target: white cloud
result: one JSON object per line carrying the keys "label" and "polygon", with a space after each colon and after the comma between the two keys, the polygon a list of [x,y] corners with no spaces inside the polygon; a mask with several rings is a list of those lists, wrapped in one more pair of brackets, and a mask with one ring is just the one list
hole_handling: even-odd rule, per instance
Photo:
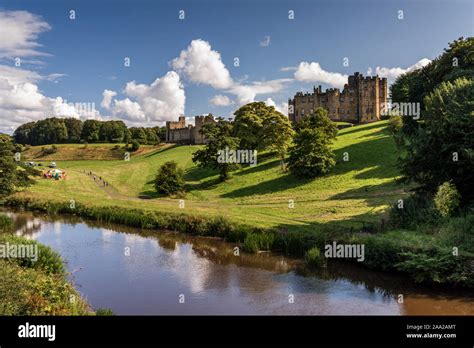
{"label": "white cloud", "polygon": [[171,63],[172,67],[178,72],[183,74],[191,81],[197,83],[202,83],[210,85],[215,88],[220,89],[231,88],[233,81],[228,70],[222,61],[220,53],[212,49],[209,43],[200,39],[196,40],[193,40],[186,50],[182,50],[179,57],[174,59]]}
{"label": "white cloud", "polygon": [[285,102],[278,104],[275,103],[272,98],[268,98],[264,101],[267,106],[271,106],[275,107],[276,110],[280,112],[284,115],[288,117],[288,104],[289,103]]}
{"label": "white cloud", "polygon": [[[407,68],[396,67],[390,68],[376,66],[375,70],[375,74],[381,77],[385,77],[388,79],[389,83],[393,83],[397,77],[403,74],[420,68],[425,66],[432,61],[427,58],[423,58],[411,66]],[[367,75],[372,75],[374,72],[370,66],[367,71]]]}
{"label": "white cloud", "polygon": [[342,88],[347,82],[348,76],[339,73],[329,72],[322,69],[319,63],[315,62],[307,63],[309,62],[301,62],[298,66],[294,76],[296,80],[304,82],[316,82],[325,83],[333,87]]}
{"label": "white cloud", "polygon": [[113,99],[116,93],[108,90],[104,90],[101,106],[111,111],[113,116],[129,121],[133,123],[141,122],[141,125],[154,125],[165,121],[174,120],[179,116],[184,114],[185,102],[185,93],[178,74],[173,71],[171,71],[162,77],[156,79],[151,85],[142,84],[138,84],[134,81],[127,83],[124,92],[127,98],[123,99]]}
{"label": "white cloud", "polygon": [[210,99],[210,103],[215,106],[228,106],[233,104],[233,102],[227,96],[221,95],[216,95]]}
{"label": "white cloud", "polygon": [[237,97],[237,104],[241,105],[247,103],[255,101],[256,96],[263,94],[269,94],[281,91],[287,83],[293,81],[292,79],[278,79],[266,81],[255,81],[244,84],[245,81],[234,81],[231,77],[229,72],[222,61],[220,53],[212,49],[209,43],[200,39],[192,41],[186,50],[181,51],[180,56],[172,61],[172,66],[176,70],[190,81],[196,83],[206,84],[216,89],[231,93]]}
{"label": "white cloud", "polygon": [[251,102],[255,101],[256,95],[266,94],[270,94],[275,93],[280,91],[284,88],[286,84],[292,81],[292,79],[274,79],[276,80],[262,81],[255,81],[249,84],[245,85],[236,85],[229,90],[229,92],[237,96],[238,104],[241,105]]}
{"label": "white cloud", "polygon": [[268,47],[270,44],[271,39],[269,35],[265,36],[263,40],[259,43],[261,47]]}
{"label": "white cloud", "polygon": [[282,67],[281,66],[280,71],[286,72],[284,71],[296,71],[297,69],[298,68],[293,66],[290,66],[286,67]]}
{"label": "white cloud", "polygon": [[50,25],[43,20],[38,16],[26,11],[0,11],[0,58],[9,58],[33,56],[48,55],[37,50],[41,45],[35,41],[41,33],[51,29]]}
{"label": "white cloud", "polygon": [[103,99],[100,105],[104,108],[106,109],[110,109],[110,105],[113,97],[117,95],[118,94],[114,91],[108,90],[107,89],[103,91]]}

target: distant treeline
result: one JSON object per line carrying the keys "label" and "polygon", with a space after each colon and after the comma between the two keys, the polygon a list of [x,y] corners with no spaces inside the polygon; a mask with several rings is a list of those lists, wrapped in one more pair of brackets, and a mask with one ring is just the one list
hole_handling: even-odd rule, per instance
{"label": "distant treeline", "polygon": [[155,144],[164,141],[166,132],[165,127],[154,127],[150,128],[140,127],[136,127],[128,128],[123,121],[107,121],[89,120],[83,121],[73,118],[59,118],[53,117],[34,122],[30,122],[22,125],[16,129],[13,135],[16,143],[32,145],[40,145],[60,143],[129,143],[136,141],[142,144]]}

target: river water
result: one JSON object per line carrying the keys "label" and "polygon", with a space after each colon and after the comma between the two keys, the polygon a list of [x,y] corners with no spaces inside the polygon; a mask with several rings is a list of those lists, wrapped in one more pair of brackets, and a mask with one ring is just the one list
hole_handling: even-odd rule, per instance
{"label": "river water", "polygon": [[[474,295],[449,289],[435,289],[416,285],[403,277],[371,271],[357,265],[338,262],[329,263],[328,267],[317,272],[307,271],[301,261],[282,256],[267,253],[234,255],[233,245],[214,238],[194,237],[170,232],[141,230],[122,226],[101,224],[68,217],[52,218],[27,212],[12,212],[7,213],[14,218],[16,234],[29,237],[51,247],[60,253],[66,262],[72,283],[94,308],[111,308],[115,314],[140,315],[222,314],[293,315],[410,315],[447,314],[474,315]],[[399,295],[403,295],[403,301],[399,304]]]}

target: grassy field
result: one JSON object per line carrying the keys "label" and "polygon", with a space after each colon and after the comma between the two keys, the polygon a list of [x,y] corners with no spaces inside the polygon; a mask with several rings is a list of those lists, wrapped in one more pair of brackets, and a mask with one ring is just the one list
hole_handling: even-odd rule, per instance
{"label": "grassy field", "polygon": [[[282,227],[290,229],[307,229],[319,224],[330,224],[358,225],[362,221],[380,220],[388,206],[407,193],[401,187],[396,185],[395,180],[399,174],[395,166],[397,154],[395,144],[388,131],[386,121],[342,129],[334,145],[337,160],[337,164],[329,175],[311,180],[297,179],[280,169],[278,159],[267,154],[260,154],[257,166],[243,168],[232,173],[232,179],[219,184],[217,173],[209,170],[196,167],[192,160],[192,154],[200,147],[196,146],[163,146],[159,148],[144,147],[128,161],[103,156],[104,152],[110,152],[114,145],[87,145],[87,152],[93,149],[103,155],[87,160],[76,160],[84,157],[84,145],[59,145],[57,153],[41,159],[57,162],[59,168],[67,172],[68,179],[59,181],[41,179],[27,191],[19,195],[59,201],[74,201],[91,205],[113,205],[151,210],[180,212],[204,215],[223,215],[234,221],[265,227]],[[185,208],[179,209],[179,200],[157,196],[153,186],[153,180],[159,166],[170,160],[175,160],[185,170],[186,186]],[[91,171],[109,183],[108,188],[98,184],[86,172]],[[30,148],[25,155],[30,157],[41,149]],[[344,152],[348,154],[349,160],[343,161]],[[289,207],[290,200],[294,201],[294,209]]]}

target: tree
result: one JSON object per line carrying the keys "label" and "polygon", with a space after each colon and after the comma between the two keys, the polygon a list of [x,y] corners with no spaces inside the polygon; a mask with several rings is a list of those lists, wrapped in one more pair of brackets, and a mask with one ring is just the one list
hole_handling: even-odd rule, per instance
{"label": "tree", "polygon": [[272,150],[277,152],[280,158],[282,170],[284,166],[285,157],[292,142],[293,137],[295,133],[287,117],[282,114],[278,112],[272,112],[269,116],[265,123],[264,131],[263,131],[265,139],[273,139],[268,145],[268,149]]}
{"label": "tree", "polygon": [[19,126],[14,132],[13,135],[14,139],[17,144],[31,144],[31,133],[34,128],[36,124],[36,122],[29,122]]}
{"label": "tree", "polygon": [[131,135],[131,139],[134,140],[138,141],[141,144],[147,144],[147,136],[144,128],[140,127],[133,127],[131,128],[130,129]]}
{"label": "tree", "polygon": [[80,141],[81,137],[82,130],[83,124],[81,120],[73,118],[67,118],[63,120],[66,127],[68,136],[67,142],[72,143],[77,143]]}
{"label": "tree", "polygon": [[157,192],[166,194],[167,195],[176,194],[183,191],[185,184],[183,170],[179,167],[175,161],[168,161],[162,165],[159,169],[155,179],[155,187]]}
{"label": "tree", "polygon": [[58,118],[54,117],[55,118],[49,118],[38,121],[36,123],[30,134],[31,144],[34,145],[43,145],[48,144],[61,143],[66,142],[68,138],[68,134],[66,126],[63,119]]}
{"label": "tree", "polygon": [[297,127],[297,131],[294,137],[294,146],[290,149],[289,156],[289,171],[296,176],[305,178],[307,177],[311,178],[328,173],[331,168],[335,165],[335,156],[333,151],[331,145],[337,134],[337,126],[328,118],[326,109],[318,108],[310,115],[302,119]]}
{"label": "tree", "polygon": [[[291,136],[291,125],[287,117],[280,113],[272,106],[268,106],[263,102],[252,102],[240,107],[234,114],[235,116],[233,128],[233,135],[241,140],[239,145],[241,149],[256,150],[263,150],[271,148],[279,151],[275,146],[275,136],[281,136],[280,143],[285,148]],[[283,135],[279,134],[283,130]]]}
{"label": "tree", "polygon": [[39,175],[38,171],[30,167],[23,166],[20,162],[15,162],[15,148],[10,137],[5,135],[0,135],[0,197],[4,197],[13,193],[16,189],[30,186],[34,181],[29,177],[32,175]]}
{"label": "tree", "polygon": [[219,170],[220,179],[223,181],[228,179],[230,170],[235,167],[235,164],[217,160],[219,151],[224,151],[225,149],[236,150],[238,145],[238,138],[232,136],[232,125],[230,122],[223,119],[218,119],[216,123],[205,123],[202,127],[200,131],[205,137],[207,141],[205,148],[196,151],[193,156],[193,162],[197,163],[200,167],[205,167]]}
{"label": "tree", "polygon": [[147,143],[147,144],[152,145],[159,143],[159,138],[157,134],[153,128],[145,128]]}
{"label": "tree", "polygon": [[90,143],[94,143],[98,141],[99,141],[99,134],[101,126],[101,122],[96,120],[86,120],[83,125],[83,127],[81,135],[81,139],[82,139]]}
{"label": "tree", "polygon": [[132,139],[131,146],[131,151],[134,152],[138,151],[140,147],[140,143],[135,139],[133,141]]}
{"label": "tree", "polygon": [[449,181],[457,187],[463,202],[466,203],[474,199],[474,145],[474,79],[459,78],[453,82],[443,82],[430,94],[424,99],[425,109],[425,115],[423,125],[418,128],[415,135],[409,137],[409,146],[404,146],[404,156],[399,159],[401,169],[406,181],[413,181],[419,184],[419,189],[433,193],[442,183]]}

